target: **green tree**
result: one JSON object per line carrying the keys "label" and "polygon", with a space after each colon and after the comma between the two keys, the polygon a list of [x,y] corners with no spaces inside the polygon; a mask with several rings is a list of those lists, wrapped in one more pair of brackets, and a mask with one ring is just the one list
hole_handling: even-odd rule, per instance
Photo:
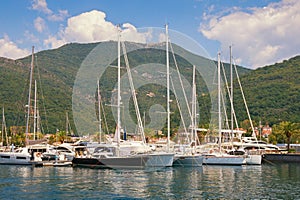
{"label": "green tree", "polygon": [[69,139],[69,138],[66,133],[65,131],[60,131],[56,133],[56,135],[57,139],[56,137],[57,142],[63,143]]}
{"label": "green tree", "polygon": [[244,121],[240,122],[240,128],[244,128],[242,129],[246,130],[246,136],[251,136],[252,134],[252,129],[251,124],[249,119],[245,119]]}
{"label": "green tree", "polygon": [[299,131],[299,124],[287,121],[282,121],[284,122],[280,122],[278,125],[274,125],[273,127],[273,131],[272,134],[274,138],[274,135],[277,140],[281,138],[285,140],[287,144],[287,149],[289,152],[290,148],[291,140],[293,135],[298,135]]}
{"label": "green tree", "polygon": [[25,146],[25,133],[19,133],[11,137],[11,144],[14,144],[16,146]]}

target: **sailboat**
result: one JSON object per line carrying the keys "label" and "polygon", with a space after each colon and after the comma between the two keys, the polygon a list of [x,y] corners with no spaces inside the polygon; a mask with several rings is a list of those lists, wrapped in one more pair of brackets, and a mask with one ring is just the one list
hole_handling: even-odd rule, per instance
{"label": "sailboat", "polygon": [[191,128],[191,132],[189,135],[188,141],[190,141],[189,144],[183,144],[175,145],[174,148],[175,154],[174,159],[173,166],[188,167],[197,167],[202,166],[203,160],[203,156],[200,154],[196,152],[196,148],[197,142],[196,140],[197,136],[196,108],[196,93],[195,72],[195,66],[193,66],[193,76],[192,97],[192,106]]}
{"label": "sailboat", "polygon": [[[37,164],[32,160],[34,159],[34,155],[30,153],[29,154],[29,149],[26,147],[21,147],[17,148],[12,144],[9,148],[9,150],[8,151],[0,152],[0,164],[4,164],[23,165],[28,165]],[[31,65],[30,78],[33,78],[32,77],[33,63],[34,53],[34,49],[32,46],[32,60]],[[4,110],[3,111],[3,122],[5,121]],[[6,129],[5,123],[2,124],[3,128]],[[28,142],[27,136],[26,138],[26,142]],[[31,83],[31,79],[30,80],[30,85]]]}
{"label": "sailboat", "polygon": [[[120,31],[118,30],[118,71],[117,106],[117,118],[116,131],[115,135],[116,141],[115,143],[107,144],[100,144],[96,147],[94,152],[91,157],[81,158],[74,158],[72,161],[73,166],[99,168],[127,169],[143,169],[151,167],[165,167],[172,166],[174,155],[173,153],[137,152],[134,147],[133,151],[126,151],[126,145],[121,144],[121,120],[120,116],[121,104],[121,90],[120,79],[121,75],[120,68],[120,55],[121,47],[120,36]],[[137,114],[138,118],[139,112],[136,102],[135,101],[135,106]],[[143,134],[143,128],[140,123],[139,117],[138,121],[139,128],[141,128]],[[143,145],[144,137],[143,139],[141,149],[145,152],[145,146]],[[136,101],[135,93],[133,88],[130,89],[133,91],[133,97]],[[127,57],[125,51],[124,53],[125,61],[128,62]],[[134,146],[133,143],[126,143],[130,146]],[[130,73],[128,73],[129,77],[130,79]]]}
{"label": "sailboat", "polygon": [[2,132],[1,141],[1,147],[5,146],[4,145],[4,134],[5,132],[6,145],[7,147],[8,143],[8,139],[7,132],[6,123],[4,111],[4,107],[3,106],[2,115],[2,130],[1,134]]}
{"label": "sailboat", "polygon": [[15,145],[8,146],[7,133],[6,126],[4,111],[4,107],[3,109],[2,116],[2,146],[4,143],[3,144],[4,138],[4,131],[6,135],[6,145],[7,145],[5,148],[4,147],[0,153],[0,164],[30,164],[30,160],[31,156],[28,152],[27,149],[20,149],[16,150],[14,146]]}
{"label": "sailboat", "polygon": [[[235,70],[242,95],[248,116],[251,125],[252,131],[252,135],[256,142],[252,143],[246,143],[246,141],[243,141],[242,137],[240,136],[244,133],[242,132],[236,133],[239,134],[237,138],[241,142],[232,142],[233,147],[236,148],[229,153],[234,154],[246,155],[246,164],[251,165],[260,165],[262,162],[262,156],[260,152],[256,150],[256,149],[258,142],[256,138],[256,133],[255,135],[253,124],[250,115],[249,111],[243,91],[238,74],[237,70],[235,65]],[[229,47],[230,51],[230,77],[231,79],[230,84],[230,88],[231,88],[229,96],[230,96],[231,112],[231,136],[233,136],[234,132],[233,127],[234,121],[233,119],[235,115],[234,111],[233,96],[233,75],[232,54],[232,48],[231,46]],[[255,149],[254,151],[250,149]],[[235,116],[235,120],[236,122],[236,118]]]}
{"label": "sailboat", "polygon": [[221,106],[221,78],[220,67],[221,69],[220,60],[220,53],[218,53],[218,70],[217,68],[218,74],[218,148],[214,149],[211,149],[208,153],[204,155],[204,158],[203,163],[207,165],[241,165],[246,164],[246,160],[244,156],[235,155],[231,155],[225,152],[222,148],[222,127]]}

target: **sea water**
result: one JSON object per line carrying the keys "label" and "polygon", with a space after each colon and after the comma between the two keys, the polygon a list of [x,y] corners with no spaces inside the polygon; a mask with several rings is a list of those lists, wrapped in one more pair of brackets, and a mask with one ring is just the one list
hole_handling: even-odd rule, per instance
{"label": "sea water", "polygon": [[298,164],[264,164],[260,166],[205,166],[194,168],[171,167],[159,169],[139,170],[120,170],[79,168],[65,167],[41,167],[0,165],[0,199],[300,199],[300,163]]}

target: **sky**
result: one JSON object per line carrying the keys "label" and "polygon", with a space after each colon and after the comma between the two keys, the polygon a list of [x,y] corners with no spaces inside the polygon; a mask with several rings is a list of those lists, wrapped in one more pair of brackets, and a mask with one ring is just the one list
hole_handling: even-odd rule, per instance
{"label": "sky", "polygon": [[252,69],[276,63],[300,54],[300,27],[300,0],[294,0],[84,0],[2,0],[0,10],[0,57],[16,59],[24,57],[31,53],[31,47],[35,45],[35,50],[39,51],[57,48],[70,42],[87,43],[104,41],[114,34],[118,24],[123,31],[135,33],[139,28],[150,27],[164,27],[167,23],[169,28],[188,36],[194,40],[205,49],[212,58],[216,57],[217,53],[221,52],[225,60],[229,60],[229,46],[232,45],[234,59],[236,64]]}

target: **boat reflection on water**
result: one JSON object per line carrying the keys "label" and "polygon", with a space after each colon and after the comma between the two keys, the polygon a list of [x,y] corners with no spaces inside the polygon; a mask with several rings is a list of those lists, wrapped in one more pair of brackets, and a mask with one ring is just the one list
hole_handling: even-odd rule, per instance
{"label": "boat reflection on water", "polygon": [[68,198],[75,199],[118,199],[122,198],[127,199],[137,198],[146,199],[263,199],[299,199],[300,195],[298,191],[300,190],[299,179],[300,181],[300,165],[293,163],[287,164],[267,164],[252,166],[248,165],[242,166],[207,166],[187,168],[178,167],[160,168],[162,169],[133,170],[129,169],[123,170],[117,170],[105,169],[97,170],[86,168],[79,168],[65,167],[61,168],[49,167],[42,167],[36,168],[25,166],[0,165],[0,179],[1,183],[0,188],[0,199],[11,199],[12,195],[15,199],[20,199],[25,196],[29,199],[64,199]]}
{"label": "boat reflection on water", "polygon": [[239,199],[245,196],[257,198],[261,197],[260,191],[256,187],[263,184],[262,173],[262,166],[258,165],[244,165],[242,166],[207,166],[203,167],[203,184],[205,185],[205,189],[203,195],[204,197],[211,198]]}

